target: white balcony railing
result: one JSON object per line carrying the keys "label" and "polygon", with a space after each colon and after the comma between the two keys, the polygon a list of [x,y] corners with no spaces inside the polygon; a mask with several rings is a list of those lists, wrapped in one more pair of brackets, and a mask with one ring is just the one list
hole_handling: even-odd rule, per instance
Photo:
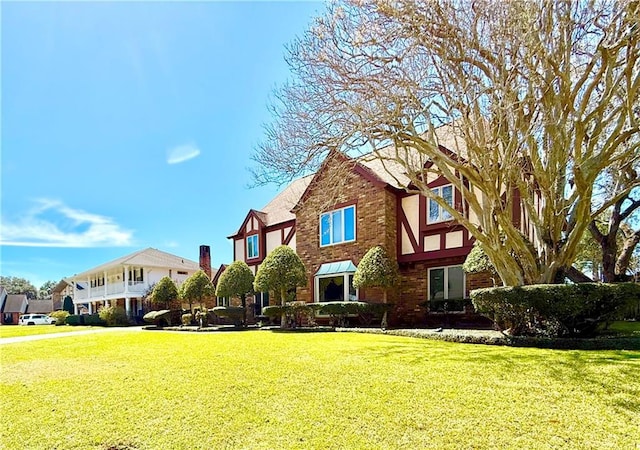
{"label": "white balcony railing", "polygon": [[129,281],[129,291],[132,292],[137,292],[135,293],[143,292],[145,291],[147,287],[147,283],[143,281]]}
{"label": "white balcony railing", "polygon": [[110,295],[114,294],[123,293],[124,291],[124,282],[118,282],[116,283],[108,283],[107,286],[107,294]]}
{"label": "white balcony railing", "polygon": [[[122,282],[111,283],[107,283],[106,290],[104,285],[91,288],[77,289],[75,295],[75,299],[80,301],[93,299],[100,300],[107,296],[113,296],[125,293],[125,283],[121,281]],[[128,292],[137,294],[146,292],[147,287],[147,282],[143,281],[128,281]]]}

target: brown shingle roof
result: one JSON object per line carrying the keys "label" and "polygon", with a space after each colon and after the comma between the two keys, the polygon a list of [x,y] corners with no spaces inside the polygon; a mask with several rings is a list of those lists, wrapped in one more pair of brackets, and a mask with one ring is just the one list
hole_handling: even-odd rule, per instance
{"label": "brown shingle roof", "polygon": [[291,211],[307,188],[314,175],[308,175],[308,176],[295,180],[290,184],[280,193],[269,202],[260,212],[264,214],[264,219],[262,219],[266,226],[282,223],[291,220],[295,219],[295,215]]}
{"label": "brown shingle roof", "polygon": [[4,313],[25,313],[27,308],[27,298],[25,294],[9,294],[6,299],[3,310]]}
{"label": "brown shingle roof", "polygon": [[[361,156],[356,161],[368,168],[379,178],[391,186],[401,189],[405,188],[411,182],[406,174],[408,170],[420,171],[429,160],[426,156],[415,149],[397,149],[391,145]],[[467,154],[465,142],[454,122],[453,124],[442,125],[434,130],[437,144],[465,158]]]}
{"label": "brown shingle roof", "polygon": [[47,314],[53,311],[53,300],[29,300],[27,310],[28,313],[40,313]]}

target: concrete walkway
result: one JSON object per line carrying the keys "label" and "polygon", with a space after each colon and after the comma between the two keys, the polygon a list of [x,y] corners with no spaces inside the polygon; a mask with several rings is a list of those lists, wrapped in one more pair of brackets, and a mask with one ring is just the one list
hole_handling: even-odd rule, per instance
{"label": "concrete walkway", "polygon": [[139,331],[143,329],[143,327],[140,326],[136,327],[108,327],[91,329],[87,330],[56,333],[12,337],[0,338],[0,345],[34,341],[49,339],[68,337],[100,333],[124,331]]}

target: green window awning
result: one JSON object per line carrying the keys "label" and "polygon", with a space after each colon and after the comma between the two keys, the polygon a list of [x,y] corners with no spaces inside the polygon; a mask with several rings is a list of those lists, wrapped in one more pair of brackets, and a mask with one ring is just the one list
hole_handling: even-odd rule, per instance
{"label": "green window awning", "polygon": [[352,273],[356,271],[356,267],[351,260],[341,261],[322,264],[318,271],[317,271],[315,275],[318,276],[335,274],[344,273]]}

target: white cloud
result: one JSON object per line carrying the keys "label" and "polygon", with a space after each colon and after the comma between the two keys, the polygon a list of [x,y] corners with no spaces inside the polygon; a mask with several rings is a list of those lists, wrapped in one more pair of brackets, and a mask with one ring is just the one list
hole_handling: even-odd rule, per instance
{"label": "white cloud", "polygon": [[123,229],[116,223],[111,218],[71,208],[59,201],[46,199],[39,199],[35,207],[22,215],[20,219],[14,222],[7,221],[3,214],[0,230],[0,245],[9,246],[40,247],[75,247],[79,248],[117,246],[130,246],[133,232]]}
{"label": "white cloud", "polygon": [[177,146],[167,151],[167,164],[176,164],[181,163],[194,158],[200,154],[200,150],[195,144],[186,144]]}

